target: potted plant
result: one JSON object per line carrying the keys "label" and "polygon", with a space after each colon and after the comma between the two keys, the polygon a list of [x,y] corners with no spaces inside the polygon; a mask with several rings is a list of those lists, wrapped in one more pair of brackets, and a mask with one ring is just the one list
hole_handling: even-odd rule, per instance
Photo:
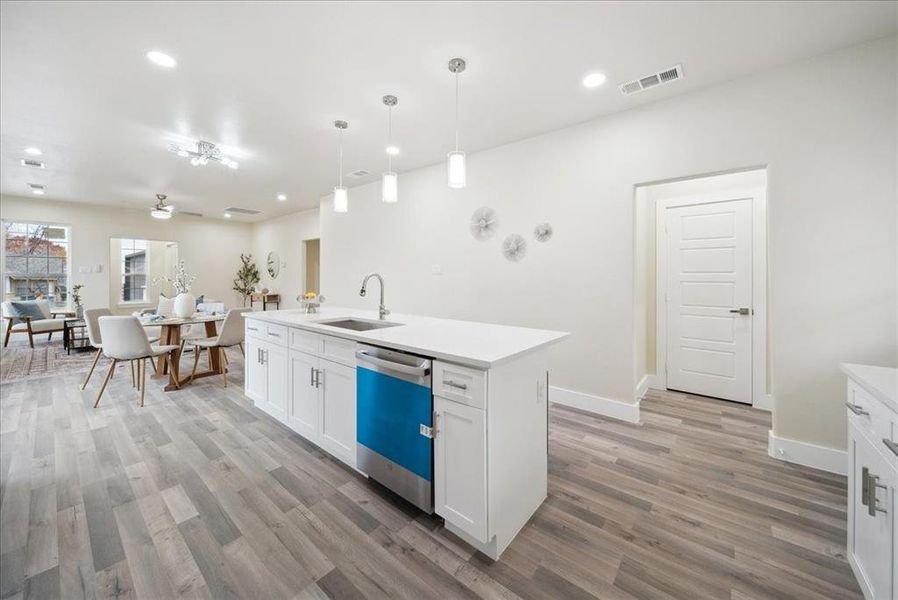
{"label": "potted plant", "polygon": [[75,284],[72,288],[72,298],[75,308],[75,313],[76,317],[80,319],[83,318],[83,309],[81,296],[80,292],[84,285],[82,284]]}
{"label": "potted plant", "polygon": [[190,293],[192,283],[196,280],[196,275],[187,273],[184,260],[178,260],[176,271],[173,277],[163,276],[154,279],[154,283],[161,280],[169,282],[177,293],[174,299],[173,313],[180,318],[187,318],[193,315],[196,309],[196,297]]}
{"label": "potted plant", "polygon": [[242,263],[237,273],[237,277],[233,281],[233,290],[241,294],[244,308],[246,305],[246,299],[255,291],[255,287],[260,281],[260,275],[257,267],[252,260],[252,254],[247,255],[241,254],[240,258]]}

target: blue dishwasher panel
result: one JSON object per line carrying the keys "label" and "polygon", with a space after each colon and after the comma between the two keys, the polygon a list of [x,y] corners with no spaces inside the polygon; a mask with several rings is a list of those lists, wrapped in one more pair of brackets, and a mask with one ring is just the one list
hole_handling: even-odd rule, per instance
{"label": "blue dishwasher panel", "polygon": [[430,387],[426,387],[366,368],[359,364],[357,370],[357,440],[361,444],[428,481],[432,481],[432,439],[421,434],[420,425],[432,426],[432,393]]}

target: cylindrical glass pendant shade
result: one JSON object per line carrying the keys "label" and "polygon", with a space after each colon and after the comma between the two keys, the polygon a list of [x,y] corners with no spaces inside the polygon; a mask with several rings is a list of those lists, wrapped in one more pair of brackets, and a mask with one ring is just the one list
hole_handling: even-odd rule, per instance
{"label": "cylindrical glass pendant shade", "polygon": [[382,173],[382,201],[386,203],[396,203],[398,200],[398,177],[397,173],[390,171]]}
{"label": "cylindrical glass pendant shade", "polygon": [[458,189],[466,187],[466,170],[465,153],[461,151],[448,152],[448,184],[450,188]]}
{"label": "cylindrical glass pendant shade", "polygon": [[335,186],[333,191],[334,201],[334,212],[343,213],[348,212],[348,192],[346,186]]}

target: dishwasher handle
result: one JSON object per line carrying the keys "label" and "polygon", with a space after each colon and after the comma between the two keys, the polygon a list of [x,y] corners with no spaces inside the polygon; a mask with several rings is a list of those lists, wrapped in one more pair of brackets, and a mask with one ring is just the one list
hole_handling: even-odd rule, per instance
{"label": "dishwasher handle", "polygon": [[420,366],[412,366],[383,359],[369,354],[362,350],[357,350],[355,353],[357,359],[364,362],[367,362],[380,367],[408,375],[415,376],[426,376],[430,374],[430,369],[426,363]]}

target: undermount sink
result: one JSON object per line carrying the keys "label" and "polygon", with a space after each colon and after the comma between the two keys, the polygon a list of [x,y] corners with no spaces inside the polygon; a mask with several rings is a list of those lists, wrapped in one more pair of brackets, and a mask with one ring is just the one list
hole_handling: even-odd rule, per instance
{"label": "undermount sink", "polygon": [[322,321],[315,321],[316,324],[358,331],[365,331],[393,327],[402,325],[401,323],[397,323],[382,321],[374,321],[350,318],[342,319]]}

